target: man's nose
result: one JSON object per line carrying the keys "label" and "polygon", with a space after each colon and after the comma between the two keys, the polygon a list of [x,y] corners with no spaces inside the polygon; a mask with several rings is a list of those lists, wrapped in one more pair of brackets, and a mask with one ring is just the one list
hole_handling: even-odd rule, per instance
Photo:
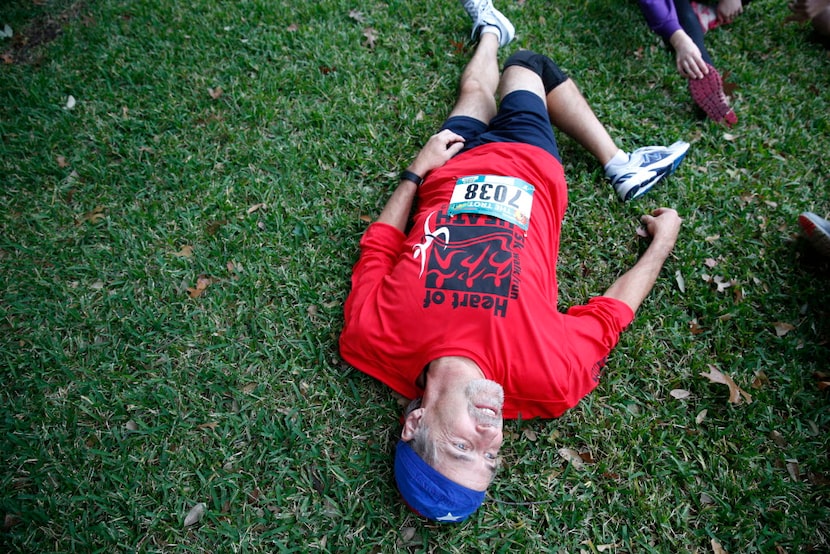
{"label": "man's nose", "polygon": [[498,429],[495,425],[491,423],[486,423],[480,422],[475,425],[477,430],[481,435],[491,436],[495,435],[498,431]]}

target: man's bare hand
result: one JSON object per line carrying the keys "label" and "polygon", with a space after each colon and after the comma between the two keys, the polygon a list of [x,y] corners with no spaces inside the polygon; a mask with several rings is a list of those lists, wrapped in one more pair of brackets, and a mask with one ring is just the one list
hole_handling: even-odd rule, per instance
{"label": "man's bare hand", "polygon": [[641,221],[649,235],[652,237],[652,245],[659,244],[661,248],[665,248],[669,251],[673,248],[677,239],[682,221],[676,210],[669,208],[658,208],[652,212],[652,214],[643,215]]}
{"label": "man's bare hand", "polygon": [[465,139],[461,136],[447,129],[445,129],[432,136],[418,154],[413,162],[407,169],[422,177],[432,170],[442,166],[463,148]]}
{"label": "man's bare hand", "polygon": [[651,213],[642,216],[641,221],[652,238],[652,242],[634,266],[615,281],[604,294],[609,297],[615,298],[625,303],[636,313],[645,298],[654,285],[663,265],[671,253],[678,235],[682,220],[674,209],[666,208],[658,208]]}

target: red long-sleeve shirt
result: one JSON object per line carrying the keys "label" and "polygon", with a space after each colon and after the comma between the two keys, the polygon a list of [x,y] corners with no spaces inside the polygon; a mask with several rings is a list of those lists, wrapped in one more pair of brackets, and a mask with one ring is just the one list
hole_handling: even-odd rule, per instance
{"label": "red long-sleeve shirt", "polygon": [[[361,238],[361,255],[353,270],[352,289],[345,306],[345,324],[340,341],[341,354],[347,362],[411,399],[422,395],[415,381],[429,361],[445,356],[463,356],[473,360],[489,379],[499,382],[505,389],[504,418],[558,417],[596,387],[605,358],[618,341],[620,332],[633,320],[633,312],[625,303],[608,297],[594,297],[585,305],[573,307],[564,314],[558,311],[556,270],[561,224],[567,203],[567,189],[562,166],[552,155],[537,147],[518,143],[483,144],[455,158],[430,174],[421,187],[413,227],[407,236],[388,224],[373,223]],[[471,175],[496,175],[516,177],[534,186],[529,222],[526,232],[521,226],[493,216],[464,213],[449,216],[449,201],[458,180]]]}

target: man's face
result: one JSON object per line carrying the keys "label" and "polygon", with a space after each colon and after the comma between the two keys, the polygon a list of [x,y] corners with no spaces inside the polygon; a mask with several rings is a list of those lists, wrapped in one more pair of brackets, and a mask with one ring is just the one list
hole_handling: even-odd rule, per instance
{"label": "man's face", "polygon": [[503,441],[502,424],[502,409],[504,401],[504,391],[498,383],[484,379],[475,379],[459,390],[448,391],[435,398],[418,411],[419,425],[427,425],[429,438],[435,445],[435,469],[453,481],[469,488],[484,491],[493,479],[497,466],[498,453]]}

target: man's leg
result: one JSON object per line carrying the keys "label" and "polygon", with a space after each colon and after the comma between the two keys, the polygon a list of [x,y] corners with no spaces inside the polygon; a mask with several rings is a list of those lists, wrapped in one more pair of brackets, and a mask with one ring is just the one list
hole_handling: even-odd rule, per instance
{"label": "man's leg", "polygon": [[500,87],[500,95],[503,99],[508,94],[516,90],[528,90],[540,96],[546,103],[549,119],[554,126],[571,137],[588,150],[604,167],[620,151],[592,110],[573,81],[569,78],[547,57],[528,51],[520,51],[509,58],[505,63],[505,68]]}
{"label": "man's leg", "polygon": [[640,148],[629,154],[617,147],[604,126],[598,119],[572,79],[568,79],[547,93],[547,105],[552,123],[575,140],[598,159],[605,170],[605,173],[621,200],[628,201],[643,195],[661,180],[673,173],[682,161],[690,145],[680,140],[668,147],[654,146]]}
{"label": "man's leg", "polygon": [[516,90],[527,90],[535,93],[545,100],[550,122],[582,145],[601,162],[610,181],[620,198],[625,201],[641,196],[664,177],[672,173],[681,162],[689,147],[688,143],[680,141],[668,147],[645,147],[636,150],[630,155],[618,148],[596,116],[573,81],[548,57],[528,51],[519,51],[506,61],[501,87],[502,97]]}
{"label": "man's leg", "polygon": [[605,167],[620,150],[592,110],[576,85],[570,78],[548,92],[546,99],[549,116],[553,125],[571,137],[592,154]]}
{"label": "man's leg", "polygon": [[481,35],[473,57],[465,68],[460,79],[458,99],[449,117],[460,116],[468,116],[488,124],[496,112],[495,94],[499,81],[499,69],[497,55],[499,47],[499,38],[497,34],[486,33]]}

